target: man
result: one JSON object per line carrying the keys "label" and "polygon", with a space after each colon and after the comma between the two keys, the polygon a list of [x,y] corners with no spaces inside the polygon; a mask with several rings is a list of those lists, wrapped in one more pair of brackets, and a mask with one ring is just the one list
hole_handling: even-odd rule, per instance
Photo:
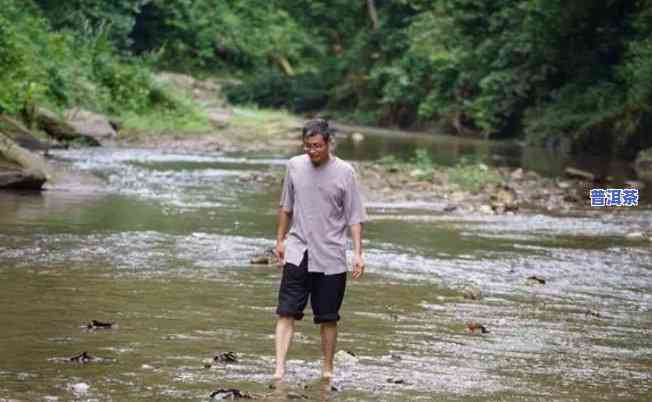
{"label": "man", "polygon": [[340,307],[344,296],[347,272],[346,251],[346,230],[350,229],[354,252],[352,278],[357,279],[362,276],[365,268],[362,252],[362,224],[367,218],[362,202],[354,170],[350,165],[330,153],[331,131],[327,122],[321,119],[307,121],[302,131],[305,154],[291,158],[288,164],[278,214],[278,225],[275,252],[283,272],[279,293],[277,310],[278,318],[275,335],[276,363],[275,380],[282,380],[285,373],[286,356],[294,334],[295,320],[301,320],[309,296],[314,316],[314,323],[320,325],[323,357],[323,378],[330,379],[333,374],[333,359],[335,351]]}

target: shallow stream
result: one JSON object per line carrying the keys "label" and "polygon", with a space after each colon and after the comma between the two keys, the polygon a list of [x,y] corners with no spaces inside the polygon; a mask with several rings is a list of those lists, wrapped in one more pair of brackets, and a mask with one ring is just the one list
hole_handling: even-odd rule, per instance
{"label": "shallow stream", "polygon": [[[649,401],[652,394],[652,241],[626,238],[627,232],[652,230],[652,210],[645,206],[609,212],[598,210],[577,216],[531,215],[492,216],[435,214],[424,205],[414,208],[375,203],[367,208],[372,220],[365,228],[365,250],[368,269],[363,281],[350,281],[342,313],[338,350],[352,351],[357,357],[337,360],[334,390],[320,385],[320,339],[308,307],[289,356],[288,388],[272,391],[274,310],[280,274],[276,267],[251,265],[248,260],[273,244],[279,187],[242,178],[253,172],[282,173],[287,155],[228,156],[216,152],[190,153],[151,150],[104,148],[56,152],[55,156],[77,170],[99,176],[101,185],[62,186],[38,195],[0,192],[0,400],[167,401],[208,400],[211,392],[220,388],[238,388],[270,401],[303,396],[310,400],[465,400]],[[234,351],[238,362],[204,367],[216,353]],[[91,331],[81,328],[92,319],[118,323],[117,329]],[[79,365],[65,360],[84,351],[103,359]],[[482,322],[489,334],[468,334],[466,322]],[[471,285],[482,292],[481,300],[464,299],[463,290]],[[340,150],[346,158],[365,158],[350,143]],[[535,275],[545,279],[545,284],[534,284],[526,278]],[[89,385],[87,392],[74,392],[78,382]]]}

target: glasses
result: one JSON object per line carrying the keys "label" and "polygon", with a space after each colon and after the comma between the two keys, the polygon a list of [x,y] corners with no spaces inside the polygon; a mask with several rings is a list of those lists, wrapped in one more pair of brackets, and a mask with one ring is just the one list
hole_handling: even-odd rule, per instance
{"label": "glasses", "polygon": [[303,148],[307,151],[311,150],[316,151],[320,151],[324,149],[326,145],[327,144],[320,144],[314,143],[312,144],[304,143]]}

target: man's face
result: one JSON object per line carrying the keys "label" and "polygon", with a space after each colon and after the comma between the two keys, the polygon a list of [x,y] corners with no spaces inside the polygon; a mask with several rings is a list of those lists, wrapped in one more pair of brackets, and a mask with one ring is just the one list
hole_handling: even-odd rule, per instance
{"label": "man's face", "polygon": [[328,160],[329,156],[329,144],[326,142],[321,134],[315,134],[317,135],[306,136],[304,139],[304,151],[310,156],[311,162],[315,165],[319,165]]}

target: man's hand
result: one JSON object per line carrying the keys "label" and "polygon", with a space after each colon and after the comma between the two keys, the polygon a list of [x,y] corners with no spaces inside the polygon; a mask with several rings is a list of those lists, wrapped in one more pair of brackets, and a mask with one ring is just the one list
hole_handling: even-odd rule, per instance
{"label": "man's hand", "polygon": [[284,242],[277,242],[274,251],[274,253],[277,259],[277,264],[279,268],[283,267],[285,258],[285,246]]}
{"label": "man's hand", "polygon": [[358,255],[353,257],[353,266],[352,277],[353,279],[357,279],[361,277],[363,275],[365,267],[364,260],[362,256]]}

